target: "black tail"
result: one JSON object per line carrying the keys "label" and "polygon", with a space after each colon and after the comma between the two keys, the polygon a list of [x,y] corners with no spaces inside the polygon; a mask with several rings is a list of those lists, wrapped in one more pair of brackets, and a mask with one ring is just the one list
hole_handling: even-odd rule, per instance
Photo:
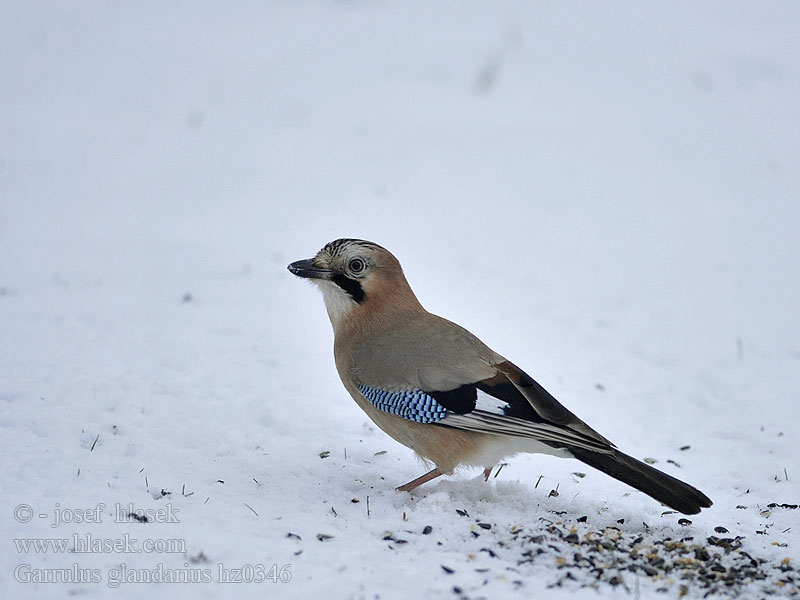
{"label": "black tail", "polygon": [[603,454],[571,446],[570,451],[573,456],[584,463],[601,471],[639,490],[674,509],[685,514],[698,514],[700,510],[711,506],[712,502],[707,496],[695,488],[634,458],[617,451],[612,454]]}

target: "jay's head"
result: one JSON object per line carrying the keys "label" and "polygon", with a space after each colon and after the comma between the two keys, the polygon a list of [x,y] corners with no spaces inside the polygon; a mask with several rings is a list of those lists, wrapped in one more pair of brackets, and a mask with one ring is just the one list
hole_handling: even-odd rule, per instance
{"label": "jay's head", "polygon": [[378,311],[382,308],[420,307],[406,280],[399,262],[389,251],[375,243],[363,240],[342,238],[328,243],[311,259],[300,260],[290,264],[287,269],[295,275],[310,280],[321,289],[328,313],[335,330],[358,311],[364,315]]}

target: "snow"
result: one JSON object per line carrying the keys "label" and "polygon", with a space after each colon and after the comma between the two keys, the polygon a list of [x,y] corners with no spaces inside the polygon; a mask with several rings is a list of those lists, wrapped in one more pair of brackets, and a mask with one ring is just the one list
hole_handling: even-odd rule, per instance
{"label": "snow", "polygon": [[[514,525],[535,536],[551,521],[618,527],[626,534],[704,540],[722,525],[767,566],[800,563],[800,510],[766,506],[800,501],[796,427],[800,416],[800,138],[799,7],[795,2],[655,4],[420,2],[125,3],[88,1],[77,3],[6,1],[0,31],[0,444],[3,456],[0,591],[3,597],[172,597],[406,598],[411,590],[421,597],[611,597],[619,592],[609,584],[580,588],[595,576],[577,569],[577,585],[546,589],[564,575],[556,551],[520,565],[524,543],[510,541]],[[413,454],[374,428],[344,391],[333,366],[331,329],[319,293],[285,270],[338,236],[371,239],[396,253],[423,306],[463,325],[535,377],[570,409],[625,450],[701,488],[716,504],[683,526],[653,500],[579,463],[538,455],[516,457],[486,484],[475,469],[427,484],[410,496],[393,489],[424,472]],[[180,552],[41,552],[21,550],[12,540],[69,538],[74,534],[100,539],[177,540]],[[123,563],[130,570],[210,574],[211,583],[108,585]],[[22,563],[35,569],[96,569],[99,583],[20,583]],[[173,522],[114,522],[118,509],[175,511]],[[262,583],[219,584],[220,570],[246,566],[244,575],[270,575]],[[662,583],[625,573],[625,586],[651,596]],[[99,523],[54,523],[55,514],[88,516],[101,503]],[[689,584],[686,598],[702,598],[703,589]],[[291,582],[272,582],[286,564]]]}

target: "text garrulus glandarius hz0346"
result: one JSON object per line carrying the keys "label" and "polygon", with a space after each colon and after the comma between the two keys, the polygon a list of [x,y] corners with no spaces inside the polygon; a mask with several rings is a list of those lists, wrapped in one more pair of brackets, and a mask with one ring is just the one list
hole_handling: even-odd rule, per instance
{"label": "text garrulus glandarius hz0346", "polygon": [[523,452],[540,453],[575,458],[645,493],[684,514],[694,514],[713,503],[697,489],[617,450],[613,444],[569,411],[521,369],[485,345],[466,329],[424,310],[406,280],[398,260],[384,248],[372,242],[352,239],[339,239],[327,244],[314,258],[291,263],[288,268],[295,275],[311,280],[320,287],[335,336],[334,351],[336,366],[345,388],[376,425],[390,436],[436,466],[433,470],[397,489],[407,492],[462,465],[484,466],[487,479],[493,466],[506,457]]}

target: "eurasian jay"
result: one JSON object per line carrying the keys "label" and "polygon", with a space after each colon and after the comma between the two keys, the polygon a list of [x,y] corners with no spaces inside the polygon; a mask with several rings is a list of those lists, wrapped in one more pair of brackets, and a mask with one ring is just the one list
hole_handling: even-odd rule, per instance
{"label": "eurasian jay", "polygon": [[431,471],[396,489],[407,492],[462,465],[483,467],[487,480],[493,466],[506,457],[525,452],[575,458],[641,491],[682,513],[695,514],[713,502],[697,489],[623,453],[609,441],[569,411],[531,377],[459,325],[424,310],[409,285],[398,260],[384,248],[372,242],[353,239],[338,239],[327,244],[311,259],[297,261],[288,266],[289,272],[314,282],[320,288],[334,332],[334,358],[340,378],[353,399],[379,428],[434,466]]}

